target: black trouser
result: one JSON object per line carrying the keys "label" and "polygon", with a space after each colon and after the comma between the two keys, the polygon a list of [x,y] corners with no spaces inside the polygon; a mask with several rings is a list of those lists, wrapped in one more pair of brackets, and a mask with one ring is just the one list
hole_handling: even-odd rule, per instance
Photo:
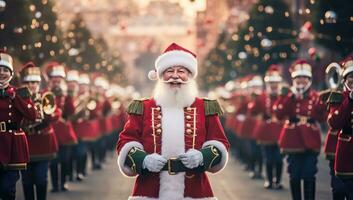
{"label": "black trouser", "polygon": [[[71,146],[67,146],[63,145],[59,147],[58,157],[50,162],[50,170],[52,186],[54,190],[57,190],[59,187],[59,173],[60,175],[60,186],[63,188],[66,182],[66,176],[69,175],[69,166],[71,150]],[[60,168],[59,167],[60,164]]]}

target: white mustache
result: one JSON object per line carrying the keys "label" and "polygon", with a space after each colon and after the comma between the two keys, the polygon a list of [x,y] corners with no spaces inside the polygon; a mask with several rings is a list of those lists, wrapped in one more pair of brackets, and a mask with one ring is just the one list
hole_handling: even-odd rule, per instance
{"label": "white mustache", "polygon": [[171,79],[169,79],[165,81],[162,82],[167,83],[179,83],[184,84],[188,83],[188,81],[184,81],[179,78],[177,79],[169,78]]}

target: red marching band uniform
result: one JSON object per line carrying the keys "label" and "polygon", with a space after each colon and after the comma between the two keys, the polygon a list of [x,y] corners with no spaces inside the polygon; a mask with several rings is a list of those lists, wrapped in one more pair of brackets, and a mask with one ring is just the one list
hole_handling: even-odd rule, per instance
{"label": "red marching band uniform", "polygon": [[[8,86],[7,88],[1,89],[0,108],[1,112],[0,119],[0,167],[9,170],[18,170],[26,168],[26,164],[30,159],[27,139],[25,134],[21,128],[21,122],[25,119],[32,121],[35,121],[37,117],[37,112],[31,100],[30,95],[28,88],[24,87],[20,88],[16,88],[12,86]],[[12,59],[9,55],[4,53],[0,53],[0,65],[11,69],[11,73],[13,73],[12,63],[13,63]]]}
{"label": "red marching band uniform", "polygon": [[[48,94],[50,95],[44,98],[53,97],[52,93],[50,93],[46,90],[42,90],[37,93],[32,94],[32,99],[36,107],[39,112],[40,118],[33,124],[29,124],[25,127],[25,133],[26,131],[29,147],[30,157],[30,161],[49,160],[55,157],[58,150],[58,143],[52,125],[52,123],[57,121],[61,114],[60,110],[56,106],[51,108],[43,108],[43,101],[49,101],[55,99],[44,99],[43,100],[43,96]],[[40,74],[41,76],[40,68],[35,66],[32,62],[27,63],[21,71],[22,82],[26,82],[35,81],[40,82]],[[51,109],[50,114],[43,111],[43,109]]]}
{"label": "red marching band uniform", "polygon": [[[71,122],[67,121],[65,121],[61,118],[55,123],[53,123],[53,127],[55,131],[56,136],[58,140],[59,145],[69,145],[76,144],[77,142],[77,138],[73,128]],[[60,90],[56,90],[58,91],[51,91],[53,92],[55,96],[56,106],[62,111],[62,115],[65,116],[72,114],[73,110],[71,109],[73,106],[69,104],[72,104],[72,100],[68,99],[67,101],[65,96],[64,91]],[[57,63],[50,63],[47,70],[48,70],[47,73],[49,77],[59,77],[64,79],[66,76],[65,67]]]}
{"label": "red marching band uniform", "polygon": [[[275,111],[277,118],[281,120],[285,120],[285,122],[279,137],[279,144],[282,152],[287,153],[303,152],[307,150],[311,150],[316,152],[320,152],[321,144],[321,136],[319,128],[315,122],[321,122],[325,120],[325,114],[326,105],[320,100],[319,95],[316,91],[309,89],[305,92],[302,99],[298,99],[294,97],[295,88],[291,88],[292,92],[283,88],[282,94],[273,107]],[[299,60],[297,63],[293,65],[291,69],[293,74],[297,71],[311,71],[311,66]]]}
{"label": "red marching band uniform", "polygon": [[[330,99],[334,99],[336,103],[330,107],[330,113],[328,117],[328,122],[331,127],[336,130],[340,130],[339,132],[335,155],[335,165],[334,167],[336,176],[343,178],[352,180],[353,176],[353,164],[352,160],[353,150],[353,139],[352,141],[353,133],[353,107],[352,88],[349,88],[345,83],[345,91],[342,93],[335,92],[330,94]],[[353,72],[353,60],[350,58],[344,62],[343,67],[343,71],[342,75],[344,79]],[[352,190],[352,183],[350,186],[350,190]]]}

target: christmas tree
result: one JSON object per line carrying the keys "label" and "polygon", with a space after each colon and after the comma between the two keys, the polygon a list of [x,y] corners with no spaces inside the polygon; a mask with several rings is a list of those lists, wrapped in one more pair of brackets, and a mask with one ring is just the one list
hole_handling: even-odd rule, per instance
{"label": "christmas tree", "polygon": [[6,1],[2,1],[2,5],[5,5],[0,12],[0,48],[6,48],[9,54],[23,62],[26,62],[35,58],[33,50],[37,45],[39,40],[39,36],[38,31],[39,23],[37,19],[35,18],[36,6],[32,4],[30,0],[10,0]]}
{"label": "christmas tree", "polygon": [[38,65],[42,64],[46,61],[51,60],[66,61],[67,55],[63,43],[62,32],[59,26],[59,21],[57,18],[56,9],[51,0],[32,0],[33,4],[36,8],[35,16],[39,24],[39,29],[38,27],[39,35],[39,41],[35,45],[35,60]]}
{"label": "christmas tree", "polygon": [[316,41],[329,49],[334,51],[338,53],[342,56],[346,56],[353,52],[353,15],[352,17],[353,4],[351,0],[337,0],[333,1],[321,0],[317,0],[312,6],[314,13],[312,18]]}
{"label": "christmas tree", "polygon": [[66,42],[65,46],[68,50],[69,57],[66,64],[70,67],[74,69],[81,70],[88,72],[92,72],[101,69],[101,65],[102,57],[98,52],[96,46],[97,45],[96,41],[91,34],[90,30],[86,26],[85,22],[80,14],[77,14],[74,19],[69,26],[66,37]]}

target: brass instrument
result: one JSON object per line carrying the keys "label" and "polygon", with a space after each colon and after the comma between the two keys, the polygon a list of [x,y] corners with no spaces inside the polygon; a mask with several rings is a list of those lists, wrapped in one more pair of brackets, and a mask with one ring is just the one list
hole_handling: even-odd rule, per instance
{"label": "brass instrument", "polygon": [[55,109],[56,109],[55,98],[54,94],[51,92],[45,92],[42,96],[42,101],[43,113],[47,115],[52,115],[50,114],[54,113]]}
{"label": "brass instrument", "polygon": [[328,86],[330,88],[335,90],[338,89],[338,88],[342,82],[343,79],[342,74],[343,69],[342,69],[341,65],[335,62],[333,62],[327,66],[325,71],[326,75],[325,79]]}
{"label": "brass instrument", "polygon": [[97,103],[96,100],[92,99],[90,99],[87,105],[87,109],[91,111],[95,109],[97,107]]}

